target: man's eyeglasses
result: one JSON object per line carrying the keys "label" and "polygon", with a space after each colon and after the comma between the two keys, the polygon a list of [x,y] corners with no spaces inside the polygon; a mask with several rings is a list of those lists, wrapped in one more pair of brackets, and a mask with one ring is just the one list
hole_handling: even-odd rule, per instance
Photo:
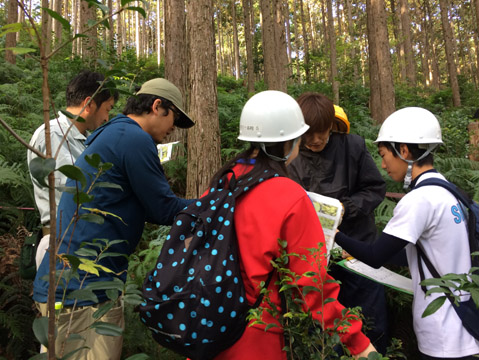
{"label": "man's eyeglasses", "polygon": [[170,110],[173,112],[174,116],[174,126],[178,126],[178,123],[180,119],[181,115],[181,114],[178,109],[177,110],[174,106],[170,106],[169,109]]}

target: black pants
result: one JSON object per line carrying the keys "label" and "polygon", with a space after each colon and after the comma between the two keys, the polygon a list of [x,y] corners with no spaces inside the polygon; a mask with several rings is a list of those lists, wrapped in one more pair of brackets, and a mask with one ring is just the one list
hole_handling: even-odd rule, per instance
{"label": "black pants", "polygon": [[378,283],[356,274],[338,265],[332,265],[328,273],[336,280],[341,281],[338,300],[344,307],[352,307],[361,306],[367,327],[370,327],[364,331],[379,353],[385,355],[389,341],[387,307],[384,286]]}

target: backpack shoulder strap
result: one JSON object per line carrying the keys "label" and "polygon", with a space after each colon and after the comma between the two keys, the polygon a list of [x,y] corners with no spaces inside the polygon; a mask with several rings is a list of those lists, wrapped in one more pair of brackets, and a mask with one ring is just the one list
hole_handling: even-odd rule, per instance
{"label": "backpack shoulder strap", "polygon": [[436,178],[428,178],[418,183],[414,188],[415,189],[423,186],[434,185],[442,187],[449,191],[452,195],[456,197],[464,206],[470,207],[471,199],[459,188],[455,184],[442,179]]}

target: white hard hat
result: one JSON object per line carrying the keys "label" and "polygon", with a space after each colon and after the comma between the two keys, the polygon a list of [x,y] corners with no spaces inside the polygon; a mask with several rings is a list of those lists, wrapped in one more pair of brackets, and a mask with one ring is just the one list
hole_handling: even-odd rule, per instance
{"label": "white hard hat", "polygon": [[396,111],[387,118],[382,125],[375,143],[382,142],[404,143],[415,144],[427,144],[433,148],[442,143],[441,129],[437,118],[428,110],[418,107],[408,107]]}
{"label": "white hard hat", "polygon": [[268,90],[259,93],[250,98],[245,105],[241,113],[239,134],[238,139],[244,141],[267,143],[271,143],[282,142],[298,138],[306,132],[310,127],[306,124],[299,104],[289,95],[283,92],[272,90]]}

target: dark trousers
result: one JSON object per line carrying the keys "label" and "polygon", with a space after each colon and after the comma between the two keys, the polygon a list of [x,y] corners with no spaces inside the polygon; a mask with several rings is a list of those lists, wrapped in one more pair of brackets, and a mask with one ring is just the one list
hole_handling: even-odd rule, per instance
{"label": "dark trousers", "polygon": [[360,306],[365,319],[363,327],[363,331],[369,338],[380,354],[385,354],[389,343],[388,325],[387,306],[384,286],[378,283],[356,274],[338,265],[332,265],[329,271],[330,275],[336,280],[340,280],[340,292],[337,300],[345,307],[353,307]]}

